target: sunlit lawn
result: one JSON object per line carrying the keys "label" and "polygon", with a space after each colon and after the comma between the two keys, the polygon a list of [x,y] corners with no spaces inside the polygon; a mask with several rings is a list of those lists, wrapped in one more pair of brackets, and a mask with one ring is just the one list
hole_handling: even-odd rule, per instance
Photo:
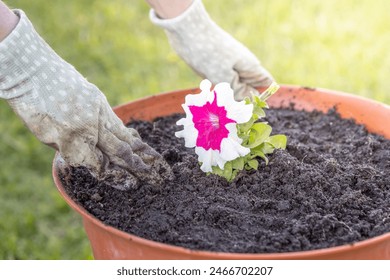
{"label": "sunlit lawn", "polygon": [[[327,88],[354,93],[390,104],[390,55],[389,48],[390,42],[388,12],[390,8],[390,1],[382,0],[371,1],[367,0],[324,1],[320,0],[303,1],[293,0],[255,1],[243,1],[235,0],[219,1],[203,0],[215,21],[241,41],[254,52],[280,83]],[[111,1],[67,0],[34,0],[8,0],[8,4],[22,9],[27,13],[39,32],[59,54],[73,65],[106,94],[112,106],[140,97],[175,89],[196,87],[200,80],[170,49],[163,31],[151,24],[148,18],[148,7],[144,1],[115,0]],[[52,150],[39,143],[24,127],[21,122],[12,112],[5,101],[0,101],[0,218],[0,259],[81,259],[92,258],[91,251],[79,217],[67,206],[56,190],[51,177],[51,161],[54,154]]]}

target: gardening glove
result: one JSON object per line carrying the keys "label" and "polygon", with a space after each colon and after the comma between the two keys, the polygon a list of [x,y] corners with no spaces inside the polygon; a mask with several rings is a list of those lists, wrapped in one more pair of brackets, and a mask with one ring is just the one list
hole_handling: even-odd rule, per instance
{"label": "gardening glove", "polygon": [[90,83],[72,66],[59,57],[37,33],[25,14],[19,10],[13,11],[20,17],[20,21],[13,31],[0,44],[0,97],[5,98],[16,113],[36,137],[42,142],[58,150],[60,154],[67,164],[74,167],[83,166],[87,167],[96,178],[102,179],[115,177],[122,180],[121,184],[113,187],[125,189],[135,185],[141,180],[155,185],[162,183],[162,177],[170,176],[170,167],[156,151],[141,140],[140,136],[134,129],[126,128],[110,107],[104,94],[94,85]]}
{"label": "gardening glove", "polygon": [[161,19],[152,8],[150,12],[150,18],[153,23],[165,29],[168,38],[171,46],[182,59],[196,72],[201,76],[208,79],[214,84],[222,82],[229,82],[235,93],[235,99],[240,100],[257,92],[254,88],[260,86],[268,86],[272,83],[273,79],[271,75],[266,69],[262,67],[259,61],[252,52],[226,32],[219,27],[209,16],[203,5],[202,0],[194,0],[191,6],[180,15],[172,19]]}

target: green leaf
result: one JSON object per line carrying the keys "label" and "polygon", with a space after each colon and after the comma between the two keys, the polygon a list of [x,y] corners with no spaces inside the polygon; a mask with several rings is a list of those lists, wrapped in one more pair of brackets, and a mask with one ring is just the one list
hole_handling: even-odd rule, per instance
{"label": "green leaf", "polygon": [[251,128],[255,121],[256,120],[252,118],[247,122],[242,124],[238,124],[237,126],[240,133],[244,133],[248,132]]}
{"label": "green leaf", "polygon": [[241,170],[235,169],[235,171],[234,169],[231,177],[229,181],[228,179],[229,182],[233,180]]}
{"label": "green leaf", "polygon": [[269,154],[273,153],[275,149],[273,145],[267,142],[265,142],[263,143],[257,148],[265,154]]}
{"label": "green leaf", "polygon": [[242,135],[239,134],[237,135],[244,141],[241,143],[247,143],[248,139],[249,139],[249,135],[244,135],[240,134]]}
{"label": "green leaf", "polygon": [[287,141],[287,137],[284,135],[278,134],[280,135],[274,135],[269,137],[266,141],[267,142],[271,144],[274,148],[281,149],[286,149]]}
{"label": "green leaf", "polygon": [[265,156],[263,157],[263,158],[266,164],[267,166],[269,162],[269,160],[267,156]]}
{"label": "green leaf", "polygon": [[256,148],[256,149],[251,151],[251,157],[252,159],[256,157],[259,157],[263,159],[266,163],[267,165],[268,163],[268,158],[260,148]]}
{"label": "green leaf", "polygon": [[232,167],[232,163],[230,162],[226,162],[224,166],[223,174],[225,175],[223,175],[229,182],[231,179],[233,170]]}
{"label": "green leaf", "polygon": [[269,137],[272,130],[271,126],[265,123],[255,123],[252,127],[249,136],[248,142],[245,146],[249,148],[253,148],[259,145],[265,141]]}
{"label": "green leaf", "polygon": [[256,115],[258,116],[254,119],[264,118],[266,116],[265,112],[262,108],[258,107],[254,107],[253,112],[254,115]]}
{"label": "green leaf", "polygon": [[259,95],[252,95],[252,97],[253,103],[258,104],[256,103],[261,102],[261,98],[260,100]]}
{"label": "green leaf", "polygon": [[244,169],[244,163],[245,165],[244,158],[245,157],[240,157],[236,159],[232,161],[231,160],[232,167],[233,169],[242,170]]}
{"label": "green leaf", "polygon": [[268,104],[264,101],[259,101],[257,104],[257,106],[261,108],[265,108],[268,109],[269,108]]}
{"label": "green leaf", "polygon": [[227,181],[231,181],[234,177],[233,174],[232,163],[230,162],[226,162],[224,166],[224,169],[220,169],[219,166],[213,166],[212,169],[212,173],[213,173],[220,176],[225,178]]}
{"label": "green leaf", "polygon": [[257,160],[255,159],[251,159],[253,160],[248,161],[248,163],[247,163],[249,167],[251,167],[253,169],[257,170],[259,164]]}
{"label": "green leaf", "polygon": [[244,100],[246,105],[251,104],[252,103],[250,98],[249,97],[245,97]]}

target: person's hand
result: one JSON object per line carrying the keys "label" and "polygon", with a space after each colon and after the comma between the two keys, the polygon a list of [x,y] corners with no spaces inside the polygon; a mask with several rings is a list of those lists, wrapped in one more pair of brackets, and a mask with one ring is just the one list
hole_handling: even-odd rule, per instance
{"label": "person's hand", "polygon": [[240,100],[247,96],[251,96],[251,92],[256,93],[254,87],[263,86],[268,86],[272,83],[273,79],[271,75],[266,69],[262,67],[259,61],[251,51],[219,27],[209,16],[203,5],[201,0],[194,0],[191,6],[180,15],[171,19],[161,19],[153,8],[150,12],[150,18],[153,23],[165,29],[167,36],[172,47],[181,58],[196,72],[203,77],[209,79],[212,83],[229,82],[234,90],[236,99]]}
{"label": "person's hand", "polygon": [[35,31],[32,25],[22,11],[14,11],[20,16],[20,21],[11,34],[0,43],[0,97],[5,98],[16,113],[40,141],[58,150],[66,163],[74,167],[85,166],[98,178],[116,177],[122,179],[123,184],[115,187],[125,189],[135,184],[140,180],[155,184],[162,183],[162,176],[169,176],[170,167],[157,152],[143,141],[134,129],[126,128],[110,107],[104,95],[97,87],[90,83],[72,66],[60,58],[44,41]]}

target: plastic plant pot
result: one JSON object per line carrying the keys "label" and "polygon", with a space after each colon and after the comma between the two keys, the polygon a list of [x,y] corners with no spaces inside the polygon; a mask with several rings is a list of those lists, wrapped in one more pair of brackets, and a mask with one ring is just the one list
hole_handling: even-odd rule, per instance
{"label": "plastic plant pot", "polygon": [[[317,250],[282,253],[228,253],[205,251],[199,251],[152,241],[132,235],[106,225],[85,210],[68,196],[57,174],[60,158],[57,153],[53,163],[53,175],[56,186],[67,203],[82,216],[85,229],[91,244],[95,259],[390,259],[390,233],[386,233],[379,236],[350,244]],[[365,125],[370,132],[380,134],[390,140],[390,127],[385,120],[390,120],[390,106],[364,98],[345,93],[321,89],[292,86],[282,86],[278,93],[271,97],[268,102],[271,107],[277,108],[290,106],[290,103],[294,103],[297,110],[303,109],[308,111],[317,110],[325,112],[334,106],[343,118],[353,118],[357,123]],[[157,117],[182,112],[181,104],[184,103],[184,96],[190,93],[197,93],[199,89],[187,89],[161,94],[137,100],[114,108],[116,113],[126,124],[132,119],[151,120]]]}

